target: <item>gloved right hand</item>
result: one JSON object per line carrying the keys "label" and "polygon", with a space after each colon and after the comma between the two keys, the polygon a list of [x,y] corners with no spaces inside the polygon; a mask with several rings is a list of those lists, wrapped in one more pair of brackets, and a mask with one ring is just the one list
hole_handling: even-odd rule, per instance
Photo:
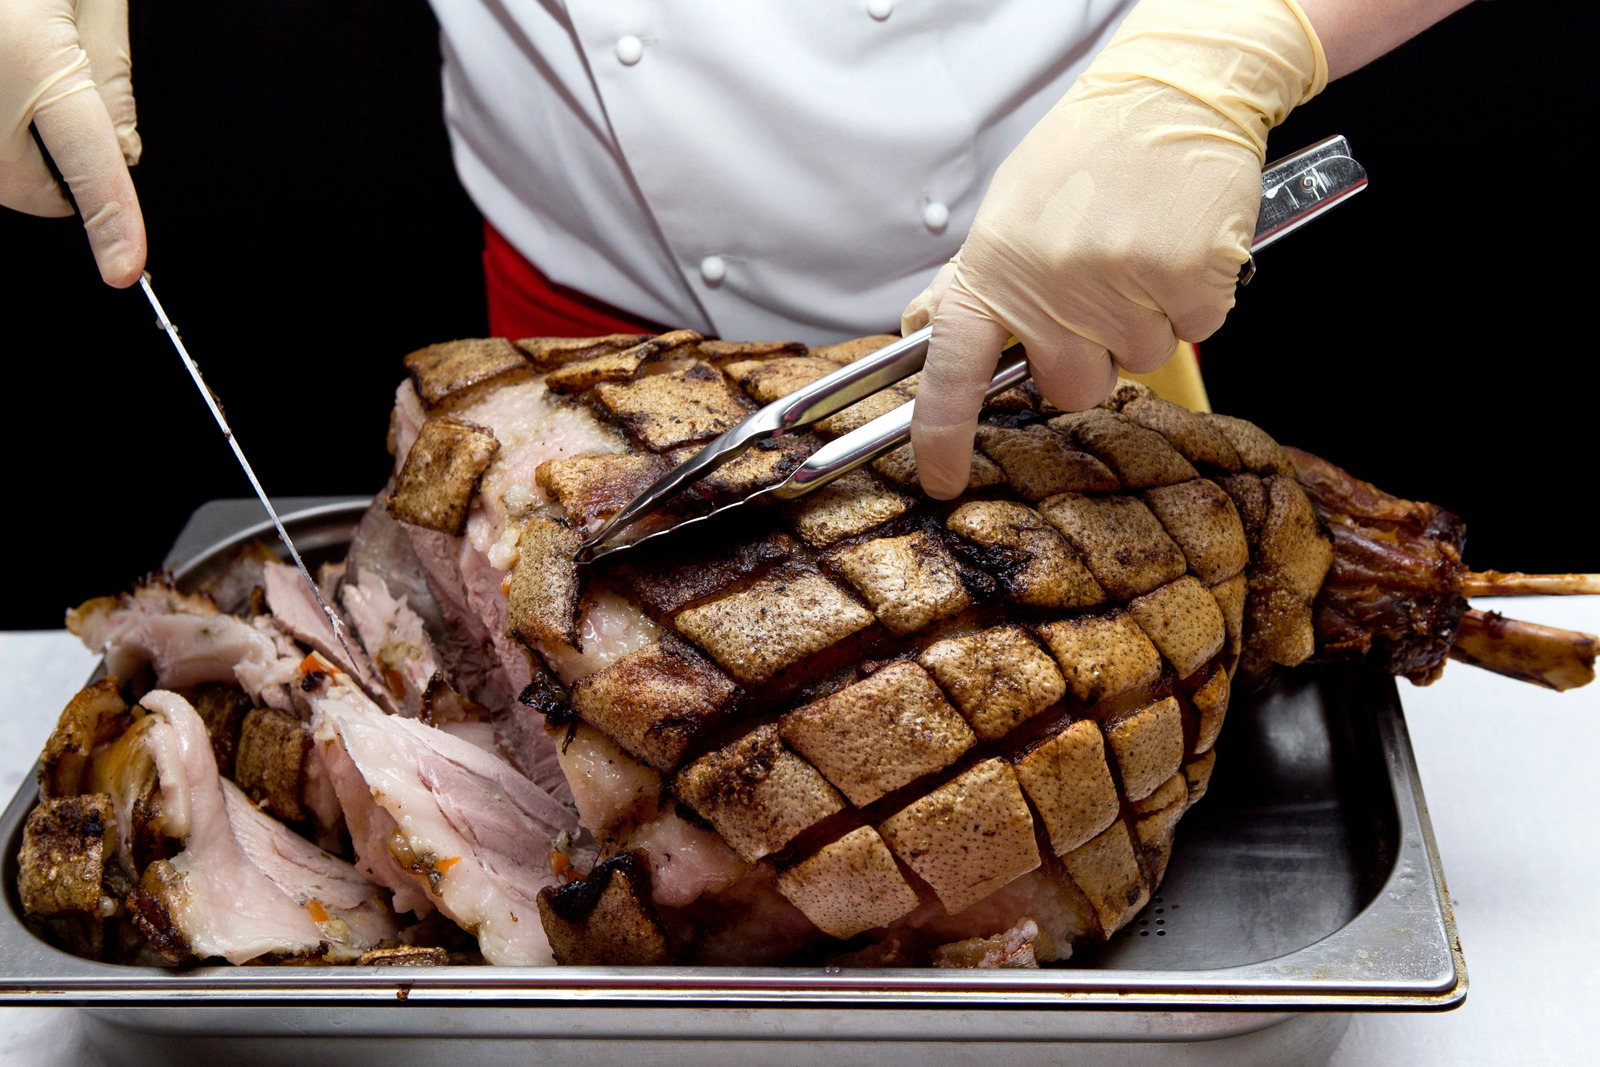
{"label": "gloved right hand", "polygon": [[986,388],[1008,334],[1023,342],[1034,381],[1046,400],[1067,411],[1098,404],[1113,388],[1119,370],[1152,372],[1172,355],[1180,340],[1201,341],[1218,328],[1232,305],[1239,268],[1247,260],[1258,208],[1267,131],[1326,84],[1328,68],[1319,40],[1295,0],[1141,0],[1085,72],[1000,165],[959,254],[903,313],[903,330],[932,325],[932,335],[917,394],[911,436],[923,489],[935,499],[950,499],[967,489],[972,444]]}
{"label": "gloved right hand", "polygon": [[128,168],[137,162],[141,151],[131,87],[126,0],[0,0],[0,205],[33,215],[56,217],[72,214],[28,128],[33,123],[75,198],[104,281],[118,288],[136,283],[145,265],[146,241],[143,220]]}

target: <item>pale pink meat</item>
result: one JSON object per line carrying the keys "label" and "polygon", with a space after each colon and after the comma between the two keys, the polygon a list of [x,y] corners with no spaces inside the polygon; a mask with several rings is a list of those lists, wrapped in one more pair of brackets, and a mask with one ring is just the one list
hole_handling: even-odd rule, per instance
{"label": "pale pink meat", "polygon": [[[266,954],[299,954],[319,951],[327,936],[308,911],[258,866],[236,836],[204,723],[182,696],[157,689],[140,700],[154,724],[146,728],[140,740],[155,764],[162,798],[161,830],[184,843],[184,849],[169,862],[182,879],[182,890],[167,902],[170,918],[197,957],[222,957],[236,964]],[[375,942],[361,943],[353,926],[348,947],[358,953]],[[362,924],[369,933],[382,924]],[[260,827],[247,828],[247,837]]]}
{"label": "pale pink meat", "polygon": [[375,574],[363,573],[355,584],[346,583],[341,590],[341,602],[367,653],[376,661],[384,687],[395,697],[401,713],[418,719],[423,714],[423,698],[431,681],[441,670],[439,659],[421,618],[403,601],[392,596],[382,579]]}
{"label": "pale pink meat", "polygon": [[266,598],[273,617],[298,641],[323,655],[340,668],[353,674],[365,689],[385,702],[388,711],[399,712],[399,706],[378,681],[371,661],[357,642],[348,639],[341,645],[331,623],[298,569],[284,564],[267,563],[264,570]]}
{"label": "pale pink meat", "polygon": [[260,685],[266,685],[281,656],[273,638],[239,618],[205,610],[209,603],[200,599],[167,595],[160,586],[141,586],[132,593],[96,602],[68,613],[68,628],[92,650],[104,654],[108,672],[120,678],[133,678],[145,664],[154,670],[157,685],[177,688],[209,683],[245,684],[238,674],[241,668]]}
{"label": "pale pink meat", "polygon": [[313,735],[329,769],[349,824],[361,871],[394,891],[396,910],[416,910],[429,903],[478,937],[480,950],[490,963],[513,965],[550,964],[553,959],[537,913],[537,890],[556,883],[551,860],[554,837],[577,830],[576,819],[566,807],[506,764],[463,739],[413,720],[386,715],[346,680],[334,676],[310,694]]}
{"label": "pale pink meat", "polygon": [[724,891],[745,875],[749,868],[717,835],[690,824],[673,812],[669,811],[655,819],[638,827],[628,839],[628,847],[645,850],[651,872],[652,896],[657,905],[684,907],[706,894]]}
{"label": "pale pink meat", "polygon": [[363,951],[399,934],[399,923],[389,904],[389,893],[360,874],[353,866],[310,843],[261,810],[230,780],[221,779],[227,814],[236,840],[250,861],[282,891],[316,919],[313,910],[319,908],[329,917],[317,923],[330,948],[326,955],[336,960],[356,958]]}

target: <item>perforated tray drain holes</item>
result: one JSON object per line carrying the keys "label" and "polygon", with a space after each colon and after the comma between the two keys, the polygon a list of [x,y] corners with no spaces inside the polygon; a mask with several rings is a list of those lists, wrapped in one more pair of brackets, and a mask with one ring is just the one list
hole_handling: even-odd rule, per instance
{"label": "perforated tray drain holes", "polygon": [[1129,923],[1120,933],[1125,938],[1133,938],[1136,934],[1145,938],[1153,934],[1159,937],[1165,937],[1169,932],[1168,918],[1176,918],[1170,914],[1180,908],[1179,903],[1167,904],[1162,896],[1156,896],[1138,913],[1136,922]]}

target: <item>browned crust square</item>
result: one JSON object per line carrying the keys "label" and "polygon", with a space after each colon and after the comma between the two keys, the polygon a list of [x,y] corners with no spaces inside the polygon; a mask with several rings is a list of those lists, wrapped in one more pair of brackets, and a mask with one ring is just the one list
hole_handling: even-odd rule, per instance
{"label": "browned crust square", "polygon": [[1207,588],[1190,574],[1130,601],[1128,609],[1181,679],[1189,677],[1223,649],[1225,641],[1225,623],[1216,601]]}
{"label": "browned crust square", "polygon": [[895,854],[933,888],[948,913],[956,914],[1038,866],[1041,862],[1027,805],[1012,767],[1002,759],[994,758],[979,764],[886,819],[878,829]]}
{"label": "browned crust square", "polygon": [[875,829],[863,825],[824,847],[777,877],[777,889],[823,932],[841,940],[867,930],[883,927],[913,911],[919,902],[915,891],[904,878],[890,850]]}
{"label": "browned crust square", "polygon": [[1187,564],[1182,552],[1142,500],[1127,496],[1093,497],[1067,493],[1047,499],[1038,505],[1039,512],[1066,537],[1082,556],[1093,576],[1112,598],[1125,601],[1185,574]]}
{"label": "browned crust square", "polygon": [[669,615],[698,600],[706,598],[763,568],[792,558],[800,545],[794,537],[781,529],[768,529],[754,536],[727,536],[726,540],[705,540],[687,543],[673,542],[659,550],[653,545],[627,553],[613,572],[617,583],[628,590],[631,597],[656,614]]}
{"label": "browned crust square", "polygon": [[507,593],[507,626],[510,633],[529,646],[581,648],[577,620],[580,595],[580,576],[574,557],[584,538],[577,531],[539,516],[530,516],[524,523],[517,545],[518,559],[510,572]]}
{"label": "browned crust square", "polygon": [[1105,728],[1106,737],[1117,763],[1125,793],[1130,801],[1142,800],[1179,770],[1184,751],[1181,713],[1176,698],[1166,697],[1143,706]]}
{"label": "browned crust square", "polygon": [[783,745],[776,724],[765,725],[727,746],[700,758],[675,777],[674,792],[715,828],[742,859],[751,863],[784,847],[801,832],[845,807],[844,800],[816,769]]}
{"label": "browned crust square", "polygon": [[1125,824],[1119,819],[1094,839],[1062,857],[1064,868],[1089,900],[1100,922],[1102,936],[1108,938],[1138,912],[1148,900],[1150,891],[1139,868],[1132,840]]}
{"label": "browned crust square", "polygon": [[398,520],[458,537],[465,532],[469,508],[485,472],[501,448],[490,430],[450,416],[437,416],[426,419],[406,457],[385,507]]}
{"label": "browned crust square", "polygon": [[1211,465],[1233,473],[1242,469],[1239,456],[1222,431],[1199,414],[1157,397],[1135,398],[1121,408],[1123,416],[1138,424],[1161,434],[1191,463]]}
{"label": "browned crust square", "polygon": [[569,702],[581,717],[608,735],[627,751],[658,771],[672,770],[697,735],[713,722],[738,691],[733,682],[685,642],[670,635],[623,657],[603,669],[574,683]]}
{"label": "browned crust square", "polygon": [[1197,478],[1180,484],[1152,489],[1144,494],[1143,499],[1169,535],[1180,547],[1191,571],[1205,584],[1214,585],[1244,571],[1249,562],[1249,548],[1241,518],[1231,498],[1215,483],[1207,479]]}
{"label": "browned crust square", "polygon": [[818,423],[816,427],[817,432],[827,438],[842,436],[877,418],[894,410],[913,400],[913,393],[899,385],[892,385],[832,415]]}
{"label": "browned crust square", "polygon": [[[893,484],[905,490],[914,490],[920,488],[920,476],[912,446],[907,443],[872,462],[873,470]],[[974,450],[970,459],[968,489],[984,488],[1006,483],[1004,471],[980,451]],[[854,409],[847,409],[842,415]]]}
{"label": "browned crust square", "polygon": [[858,807],[866,805],[917,778],[949,765],[976,742],[972,731],[921,666],[900,661],[823,699],[791,711],[779,723],[783,740],[813,764]]}
{"label": "browned crust square", "polygon": [[1190,696],[1190,700],[1199,715],[1199,720],[1194,748],[1194,754],[1204,754],[1212,748],[1220,732],[1230,698],[1230,679],[1228,671],[1218,664],[1208,671]]}
{"label": "browned crust square", "polygon": [[42,799],[27,817],[19,857],[17,890],[28,919],[34,921],[72,913],[102,916],[110,913],[115,903],[104,896],[102,888],[104,865],[109,854],[115,821],[111,798],[105,793]]}
{"label": "browned crust square", "polygon": [[408,354],[403,361],[418,396],[431,411],[448,401],[459,400],[462,394],[491,382],[506,383],[517,377],[531,376],[531,368],[521,352],[503,337],[460,340],[431,345]]}
{"label": "browned crust square", "polygon": [[547,372],[570,363],[631,348],[649,339],[649,335],[620,333],[596,337],[573,338],[559,337],[535,337],[516,340],[512,342],[534,368],[541,372]]}
{"label": "browned crust square", "polygon": [[949,530],[990,552],[978,552],[980,565],[997,573],[1009,599],[1021,604],[1069,610],[1094,606],[1105,600],[1105,593],[1074,548],[1033,509],[1011,501],[977,501],[960,506],[947,520]]}
{"label": "browned crust square", "polygon": [[1118,477],[1126,489],[1137,490],[1178,483],[1198,477],[1198,472],[1162,435],[1106,410],[1097,408],[1065,415],[1050,420],[1049,426],[1067,435],[1081,447],[1106,463]]}
{"label": "browned crust square", "polygon": [[843,538],[863,533],[906,512],[913,502],[904,495],[881,486],[863,471],[856,471],[816,490],[788,509],[788,520],[804,540],[816,547],[826,547]]}
{"label": "browned crust square", "polygon": [[1188,805],[1192,806],[1205,795],[1216,760],[1216,753],[1214,749],[1195,758],[1184,764],[1182,770],[1188,786]]}
{"label": "browned crust square", "polygon": [[841,365],[853,362],[863,356],[868,355],[900,339],[898,336],[890,334],[875,334],[852,339],[834,344],[812,348],[810,354]]}
{"label": "browned crust square", "polygon": [[736,342],[721,340],[702,340],[698,346],[699,356],[721,367],[733,362],[808,355],[807,345],[797,341]]}
{"label": "browned crust square", "polygon": [[[736,458],[715,469],[692,484],[686,492],[715,506],[742,500],[758,490],[781,482],[805,461],[820,442],[808,435],[790,435],[779,438],[771,438],[760,441]],[[698,453],[699,448],[691,446],[672,451],[669,456],[674,465],[684,463]]]}
{"label": "browned crust square", "polygon": [[922,652],[917,661],[932,674],[982,740],[993,741],[1002,738],[1017,726],[1062,699],[1067,686],[1053,659],[1019,626],[1003,626],[937,641]]}
{"label": "browned crust square", "polygon": [[670,465],[665,458],[651,453],[615,454],[585,455],[544,461],[535,471],[536,483],[548,494],[561,504],[572,521],[583,527],[608,519],[668,470]]}
{"label": "browned crust square", "polygon": [[1058,621],[1039,626],[1039,631],[1061,669],[1069,693],[1083,704],[1093,704],[1104,698],[1153,682],[1160,677],[1161,661],[1155,646],[1133,618],[1122,610],[1105,615]]}
{"label": "browned crust square", "polygon": [[686,444],[706,441],[723,433],[742,420],[752,409],[730,386],[724,375],[709,363],[695,361],[687,367],[646,376],[627,383],[601,383],[595,387],[595,395],[634,438],[652,451],[661,452]]}
{"label": "browned crust square", "polygon": [[1065,492],[1116,492],[1122,486],[1111,470],[1097,458],[1072,448],[1063,436],[1043,426],[1032,426],[1025,429],[1010,429],[980,425],[976,435],[977,443],[1004,471],[1011,486],[1025,501],[1034,502]]}
{"label": "browned crust square", "polygon": [[702,336],[693,330],[678,330],[649,338],[623,350],[596,354],[567,363],[551,371],[545,378],[546,386],[553,392],[567,394],[581,392],[604,382],[624,382],[630,380],[644,364],[692,352]]}
{"label": "browned crust square", "polygon": [[1105,830],[1117,816],[1120,801],[1108,765],[1101,731],[1093,721],[1081,720],[1039,743],[1015,762],[1019,782],[1034,803],[1044,823],[1055,853],[1059,856],[1077,848]]}
{"label": "browned crust square", "polygon": [[749,395],[760,404],[770,403],[839,369],[838,364],[817,356],[797,355],[735,362],[725,366],[724,371]]}
{"label": "browned crust square", "polygon": [[540,919],[558,965],[601,966],[660,966],[672,962],[669,941],[650,894],[650,879],[645,862],[637,852],[625,852],[598,865],[583,881],[540,889],[537,900]]}
{"label": "browned crust square", "polygon": [[87,685],[72,697],[62,711],[41,756],[38,780],[41,795],[46,798],[69,796],[83,792],[92,754],[96,748],[120,735],[130,722],[126,705],[119,693],[120,681],[114,676],[108,675]]}
{"label": "browned crust square", "polygon": [[882,625],[896,636],[912,633],[961,611],[973,603],[954,560],[938,538],[924,529],[899,537],[874,539],[836,553],[833,558],[842,573],[867,599]]}
{"label": "browned crust square", "polygon": [[681,611],[673,621],[680,632],[705,650],[738,681],[747,685],[762,682],[779,672],[865,628],[875,620],[873,615],[827,578],[815,570],[792,566],[781,568],[732,593]]}
{"label": "browned crust square", "polygon": [[299,822],[311,814],[303,805],[306,764],[313,742],[310,733],[298,718],[284,711],[268,707],[257,707],[245,717],[241,730],[235,766],[235,783],[258,805],[286,822]]}
{"label": "browned crust square", "polygon": [[1227,438],[1247,470],[1263,474],[1275,474],[1293,478],[1295,470],[1292,460],[1286,451],[1269,435],[1251,421],[1208,412],[1203,417]]}

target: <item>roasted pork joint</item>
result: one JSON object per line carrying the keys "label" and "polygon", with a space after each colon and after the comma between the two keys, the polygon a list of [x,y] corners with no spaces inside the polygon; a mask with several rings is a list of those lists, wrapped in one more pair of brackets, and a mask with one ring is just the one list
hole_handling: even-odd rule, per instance
{"label": "roasted pork joint", "polygon": [[[74,952],[119,961],[310,961],[359,965],[811,965],[1006,968],[1056,964],[1125,927],[1162,884],[1184,814],[1207,793],[1231,697],[1276,670],[1315,659],[1356,662],[1426,683],[1452,657],[1560,688],[1590,680],[1597,641],[1469,609],[1465,597],[1510,590],[1593,591],[1593,578],[1468,572],[1460,519],[1431,505],[1397,499],[1239,419],[1181,409],[1126,381],[1092,411],[1061,413],[1025,385],[995,398],[982,414],[967,492],[946,503],[922,495],[911,450],[902,447],[801,500],[580,566],[577,546],[641,489],[748,413],[875,349],[886,337],[811,350],[796,342],[728,343],[677,330],[664,335],[457,341],[411,354],[391,421],[392,480],[360,524],[347,561],[321,579],[359,642],[343,650],[294,574],[254,550],[210,587],[227,605],[156,580],[76,609],[69,623],[123,678],[98,681],[69,704],[41,762],[41,803],[27,823],[19,889],[30,919]],[[723,466],[673,502],[665,517],[700,514],[784,477],[814,449],[916,395],[915,378]]]}

